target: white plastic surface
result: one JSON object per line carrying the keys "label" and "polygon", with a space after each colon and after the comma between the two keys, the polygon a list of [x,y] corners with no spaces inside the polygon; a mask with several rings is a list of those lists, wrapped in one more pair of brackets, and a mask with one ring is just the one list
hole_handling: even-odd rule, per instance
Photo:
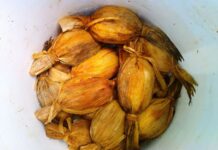
{"label": "white plastic surface", "polygon": [[39,107],[34,90],[34,78],[30,77],[28,73],[31,62],[31,54],[42,49],[43,43],[57,31],[57,19],[62,16],[74,13],[80,11],[88,11],[105,4],[113,4],[125,6],[130,8],[137,12],[143,18],[162,28],[169,36],[180,50],[185,59],[182,65],[193,74],[199,84],[196,95],[193,99],[192,105],[188,107],[188,98],[184,90],[178,104],[174,120],[170,127],[165,134],[153,142],[149,143],[145,143],[145,149],[152,150],[213,150],[218,149],[218,48],[218,21],[217,17],[218,11],[218,0],[164,0],[160,1],[148,0],[68,0],[49,0],[45,1],[33,0],[0,0],[1,3],[0,8],[0,150],[62,150],[67,149],[65,143],[49,139],[44,134],[43,125],[34,117],[34,111]]}

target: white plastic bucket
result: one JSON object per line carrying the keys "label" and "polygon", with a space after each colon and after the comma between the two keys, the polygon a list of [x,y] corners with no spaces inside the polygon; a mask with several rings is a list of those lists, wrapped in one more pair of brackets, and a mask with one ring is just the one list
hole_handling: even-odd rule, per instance
{"label": "white plastic bucket", "polygon": [[164,135],[150,143],[145,143],[143,149],[154,150],[214,150],[218,148],[218,85],[218,21],[217,17],[218,11],[218,0],[191,0],[187,1],[183,0],[166,0],[162,1],[146,0],[61,0],[49,0],[45,1],[31,0],[11,0],[5,1],[1,0],[0,11],[0,150],[62,150],[67,149],[66,145],[62,142],[46,138],[42,124],[34,117],[34,111],[39,107],[34,90],[34,80],[28,73],[32,61],[31,56],[32,52],[40,51],[44,42],[51,36],[55,35],[57,28],[57,20],[62,16],[78,12],[89,11],[106,4],[114,4],[129,7],[139,14],[142,18],[147,20],[158,26],[166,32],[184,56],[185,60],[182,64],[196,79],[199,84],[196,94],[193,99],[193,103],[189,106],[188,99],[184,89],[178,104],[173,122]]}

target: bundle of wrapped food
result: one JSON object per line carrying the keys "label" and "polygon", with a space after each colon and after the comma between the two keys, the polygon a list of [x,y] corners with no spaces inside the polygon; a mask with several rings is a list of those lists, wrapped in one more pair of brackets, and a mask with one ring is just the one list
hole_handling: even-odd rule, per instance
{"label": "bundle of wrapped food", "polygon": [[118,6],[105,6],[98,9],[89,16],[74,15],[61,18],[58,22],[62,30],[58,36],[48,42],[45,48],[40,52],[33,54],[33,62],[30,70],[30,74],[36,77],[36,94],[41,107],[35,113],[36,117],[44,124],[46,135],[51,138],[65,141],[68,145],[70,150],[131,150],[140,149],[140,141],[153,139],[161,135],[169,126],[173,118],[176,107],[176,102],[179,97],[182,86],[184,86],[189,97],[189,104],[195,92],[195,87],[197,83],[191,75],[183,68],[178,63],[184,59],[179,51],[163,31],[158,28],[144,22],[132,11],[126,8]]}

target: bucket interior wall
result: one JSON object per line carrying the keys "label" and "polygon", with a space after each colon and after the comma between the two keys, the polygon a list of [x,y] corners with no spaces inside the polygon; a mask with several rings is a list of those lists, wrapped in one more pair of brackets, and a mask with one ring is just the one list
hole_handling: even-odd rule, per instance
{"label": "bucket interior wall", "polygon": [[35,118],[34,113],[39,106],[35,95],[34,86],[35,79],[31,77],[28,73],[32,61],[31,54],[41,50],[44,42],[51,36],[55,35],[58,28],[57,21],[60,17],[78,12],[89,12],[103,5],[111,4],[123,6],[127,7],[135,11],[142,18],[146,21],[150,22],[159,27],[169,36],[184,56],[185,60],[182,64],[195,78],[199,84],[196,95],[194,97],[190,106],[188,104],[188,97],[184,89],[178,103],[174,120],[166,132],[159,138],[151,142],[144,143],[142,149],[153,150],[158,150],[162,149],[167,150],[215,150],[218,146],[218,119],[217,114],[218,98],[218,66],[218,21],[217,17],[218,11],[218,1],[214,0],[207,1],[203,0],[196,1],[192,0],[187,1],[181,0],[166,0],[162,1],[144,0],[69,0],[49,0],[45,1],[31,0],[11,0],[5,1],[1,0],[0,11],[0,96],[0,149],[5,150],[51,150],[60,150],[67,149],[67,146],[62,142],[50,139],[46,137],[42,124]]}

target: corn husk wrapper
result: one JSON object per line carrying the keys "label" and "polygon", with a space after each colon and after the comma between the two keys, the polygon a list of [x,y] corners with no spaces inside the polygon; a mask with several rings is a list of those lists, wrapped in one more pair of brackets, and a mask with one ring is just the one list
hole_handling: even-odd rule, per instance
{"label": "corn husk wrapper", "polygon": [[122,49],[124,48],[119,48],[119,63],[120,67],[121,67],[130,55],[129,53],[124,50]]}
{"label": "corn husk wrapper", "polygon": [[139,120],[140,138],[141,140],[146,139],[152,139],[157,137],[161,135],[168,127],[174,115],[175,108],[174,106],[176,101],[180,95],[182,85],[181,84],[178,80],[174,80],[172,84],[169,87],[169,88],[167,96],[168,97],[156,99],[153,99],[151,104],[140,114],[138,120]]}
{"label": "corn husk wrapper", "polygon": [[125,110],[130,113],[138,113],[145,109],[150,103],[152,96],[152,92],[154,85],[155,75],[152,67],[149,63],[149,62],[144,59],[132,56],[128,58],[120,70],[118,77],[118,83],[119,99],[120,103],[124,109]]}
{"label": "corn husk wrapper", "polygon": [[90,17],[86,16],[73,15],[69,16],[66,16],[60,19],[58,22],[62,30],[62,32],[63,32],[74,29],[78,29],[85,28],[85,25],[90,21]]}
{"label": "corn husk wrapper", "polygon": [[36,82],[36,92],[38,100],[41,106],[42,107],[51,105],[56,99],[57,98],[60,91],[61,85],[61,83],[50,80],[47,74],[43,74],[39,76]]}
{"label": "corn husk wrapper", "polygon": [[65,132],[65,130],[66,126],[65,128],[64,123],[67,123],[67,129],[71,131],[72,119],[72,115],[68,113],[62,111],[58,113],[56,117],[56,118],[58,121],[59,132],[60,132],[64,134]]}
{"label": "corn husk wrapper", "polygon": [[37,78],[36,85],[36,91],[37,97],[40,103],[41,107],[48,106],[52,104],[57,98],[59,94],[63,82],[64,82],[70,79],[71,78],[70,69],[66,66],[62,64],[58,64],[56,65],[50,69],[49,70],[49,71],[42,74]]}
{"label": "corn husk wrapper", "polygon": [[53,139],[63,140],[65,138],[67,130],[65,127],[63,128],[64,132],[61,132],[59,129],[59,125],[58,125],[54,123],[50,123],[46,125],[45,124],[45,128],[46,136]]}
{"label": "corn husk wrapper", "polygon": [[60,64],[57,64],[53,67],[49,69],[48,74],[49,79],[56,82],[64,82],[70,79],[71,77],[70,70],[69,66],[64,65],[59,63]]}
{"label": "corn husk wrapper", "polygon": [[42,52],[41,52],[33,54],[33,58],[34,60],[31,66],[30,71],[29,73],[31,74],[29,75],[36,76],[42,73],[52,67],[52,66],[57,60],[56,56],[47,52],[48,51],[44,51]]}
{"label": "corn husk wrapper", "polygon": [[142,58],[138,57],[132,55],[132,56],[128,57],[127,59],[121,68],[119,73],[118,76],[118,87],[119,99],[120,103],[126,112],[128,113],[127,118],[127,134],[127,142],[126,149],[139,149],[138,130],[137,114],[141,112],[150,104],[152,97],[153,90],[155,78],[155,74],[153,69],[150,63],[146,60]]}
{"label": "corn husk wrapper", "polygon": [[83,116],[85,119],[92,120],[94,117],[97,111],[93,112],[86,114]]}
{"label": "corn husk wrapper", "polygon": [[142,26],[142,24],[140,20],[136,14],[130,10],[126,8],[117,6],[104,6],[95,11],[91,16],[91,22],[89,22],[87,26],[90,32],[94,38],[98,41],[111,44],[123,44],[130,40],[131,39],[141,34]]}
{"label": "corn husk wrapper", "polygon": [[77,76],[96,77],[100,77],[109,79],[115,75],[117,73],[118,69],[118,57],[116,53],[116,52],[111,49],[105,48],[103,48],[96,54],[83,62],[77,66],[72,68],[72,75],[73,77]]}
{"label": "corn husk wrapper", "polygon": [[154,45],[158,47],[163,50],[163,51],[167,53],[177,61],[182,61],[183,59],[183,57],[179,51],[176,47],[172,42],[168,36],[159,28],[151,25],[145,24],[143,26],[142,32],[142,36],[148,41]]}
{"label": "corn husk wrapper", "polygon": [[91,143],[91,139],[89,131],[90,127],[90,122],[86,120],[81,119],[79,120],[74,121],[71,128],[72,128],[72,129],[69,134],[65,137],[64,141],[69,145],[69,150],[78,150],[80,146],[86,145],[90,143]]}
{"label": "corn husk wrapper", "polygon": [[79,150],[101,150],[101,147],[98,145],[94,143],[90,144],[84,146],[81,146]]}
{"label": "corn husk wrapper", "polygon": [[[44,124],[46,123],[49,117],[51,109],[51,106],[47,106],[43,107],[37,110],[35,113],[36,118]],[[60,111],[55,111],[54,109],[52,116],[50,117],[54,118],[59,112]]]}
{"label": "corn husk wrapper", "polygon": [[35,76],[47,70],[52,67],[52,66],[55,62],[59,61],[64,64],[71,65],[77,65],[86,59],[97,53],[100,49],[100,48],[99,44],[95,42],[91,35],[86,31],[81,29],[73,29],[73,30],[59,34],[59,35],[54,41],[52,45],[49,49],[48,52],[44,52],[42,56],[37,59],[35,59],[32,65],[30,70],[30,74]]}
{"label": "corn husk wrapper", "polygon": [[58,57],[59,61],[65,64],[72,65],[77,65],[86,59],[97,53],[100,49],[100,46],[96,43],[92,37],[87,31],[80,29],[76,29],[66,32],[63,33],[59,35],[52,46],[49,50],[50,53],[56,53],[54,54]]}
{"label": "corn husk wrapper", "polygon": [[54,68],[62,72],[66,73],[70,73],[71,69],[71,66],[65,65],[60,63],[56,63],[52,68]]}
{"label": "corn husk wrapper", "polygon": [[125,150],[125,142],[123,140],[118,146],[110,150]]}
{"label": "corn husk wrapper", "polygon": [[174,56],[162,48],[158,47],[150,42],[146,40],[143,38],[138,38],[138,39],[130,43],[129,45],[132,45],[141,55],[145,56],[150,57],[156,62],[158,70],[159,70],[162,72],[168,73],[172,73],[185,87],[186,89],[191,103],[191,97],[194,95],[195,91],[195,87],[197,84],[197,83],[193,77],[184,69],[178,64],[178,62]]}
{"label": "corn husk wrapper", "polygon": [[166,97],[167,91],[166,89],[166,91],[162,91],[162,90],[159,84],[158,85],[158,81],[156,80],[154,85],[153,92],[153,99],[154,97],[157,98],[162,98]]}
{"label": "corn husk wrapper", "polygon": [[89,79],[83,80],[79,82],[76,81],[76,82],[72,79],[64,83],[60,92],[58,99],[55,103],[53,103],[47,123],[51,122],[51,120],[56,116],[52,113],[60,112],[62,110],[69,113],[83,115],[83,114],[87,114],[95,111],[99,108],[112,100],[113,95],[114,81],[112,81],[102,78],[91,78]]}
{"label": "corn husk wrapper", "polygon": [[155,99],[153,103],[143,112],[139,115],[139,120],[140,138],[143,139],[151,139],[157,137],[163,133],[169,125],[170,121],[172,120],[174,109],[175,108],[171,107],[171,99],[167,99],[167,98],[165,99]]}
{"label": "corn husk wrapper", "polygon": [[98,144],[105,149],[112,149],[116,147],[125,139],[124,130],[125,118],[125,114],[116,101],[112,101],[112,102],[108,104],[104,107],[98,110],[98,111],[95,115],[92,121],[90,129],[90,134],[93,141]]}

